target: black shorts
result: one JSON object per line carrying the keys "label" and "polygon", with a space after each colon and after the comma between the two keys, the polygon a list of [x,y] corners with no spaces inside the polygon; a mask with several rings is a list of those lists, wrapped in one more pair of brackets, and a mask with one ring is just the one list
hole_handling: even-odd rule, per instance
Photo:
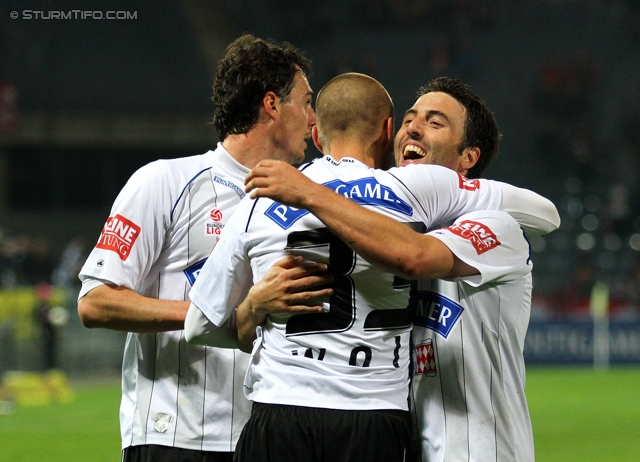
{"label": "black shorts", "polygon": [[254,403],[250,417],[240,436],[236,449],[234,461],[239,462],[382,462],[403,462],[410,459],[408,453],[410,433],[408,412],[395,410],[371,410],[361,411],[329,409]]}
{"label": "black shorts", "polygon": [[122,453],[122,462],[233,462],[233,452],[217,452],[193,450],[166,446],[156,445],[141,445],[137,446],[131,446],[124,449]]}

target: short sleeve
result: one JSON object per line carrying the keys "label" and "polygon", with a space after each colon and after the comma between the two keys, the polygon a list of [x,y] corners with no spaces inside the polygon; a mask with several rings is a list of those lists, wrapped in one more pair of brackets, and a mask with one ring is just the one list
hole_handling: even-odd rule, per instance
{"label": "short sleeve", "polygon": [[134,173],[119,194],[115,201],[97,242],[93,250],[87,259],[80,273],[80,280],[89,277],[110,281],[115,284],[135,290],[144,279],[162,251],[165,239],[166,232],[171,220],[171,195],[170,188],[166,186],[168,178],[166,165],[161,162],[154,162],[143,167]]}
{"label": "short sleeve", "polygon": [[498,210],[502,201],[502,190],[496,182],[478,179],[468,179],[460,175],[451,169],[435,165],[426,165],[420,164],[391,169],[389,172],[402,182],[415,197],[425,215],[423,220],[427,225],[429,229],[448,225],[461,215],[478,210]]}
{"label": "short sleeve", "polygon": [[529,244],[518,224],[508,213],[500,211],[476,211],[461,216],[449,227],[433,231],[428,234],[443,242],[456,256],[469,265],[479,270],[479,274],[455,279],[464,281],[475,287],[492,282],[505,282],[519,278],[531,272],[532,267]]}

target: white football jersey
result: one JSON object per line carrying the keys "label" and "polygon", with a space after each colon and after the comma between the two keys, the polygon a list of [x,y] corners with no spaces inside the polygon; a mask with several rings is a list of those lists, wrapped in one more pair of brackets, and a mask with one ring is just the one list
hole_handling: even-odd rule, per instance
{"label": "white football jersey", "polygon": [[[188,293],[229,218],[244,195],[244,179],[249,170],[234,160],[219,143],[216,150],[197,156],[152,162],[134,173],[117,198],[97,244],[81,270],[80,280],[97,279],[126,287],[148,297],[170,300],[187,300]],[[242,393],[242,382],[250,356],[239,351],[197,346],[186,343],[183,330],[167,332],[128,334],[124,354],[122,376],[123,395],[120,412],[122,446],[152,444],[210,451],[233,451],[240,432],[250,413],[250,403]]]}
{"label": "white football jersey", "polygon": [[[409,283],[370,265],[331,232],[314,216],[305,210],[288,207],[268,199],[252,201],[245,198],[228,224],[226,230],[189,294],[192,301],[212,323],[221,326],[245,296],[253,283],[262,279],[274,262],[291,253],[305,256],[309,261],[326,262],[335,276],[334,295],[326,303],[327,312],[289,316],[270,316],[254,347],[252,360],[245,384],[247,397],[257,402],[337,409],[408,409],[411,313],[408,307],[410,291]],[[345,158],[338,162],[328,155],[301,168],[305,175],[366,207],[405,223],[422,232],[438,222],[449,222],[469,210],[499,207],[502,191],[497,183],[486,180],[466,180],[450,169],[431,165],[411,166],[386,172],[369,168],[357,160]],[[227,267],[215,265],[213,261],[228,261]]]}
{"label": "white football jersey", "polygon": [[418,281],[417,308],[412,336],[414,356],[411,406],[416,454],[421,462],[485,461],[500,462],[534,462],[532,429],[525,394],[525,366],[523,356],[524,341],[530,315],[532,281],[529,245],[517,222],[505,212],[479,211],[460,217],[451,227],[428,233],[444,242],[456,256],[466,263],[478,269],[480,274],[449,281],[437,280]]}

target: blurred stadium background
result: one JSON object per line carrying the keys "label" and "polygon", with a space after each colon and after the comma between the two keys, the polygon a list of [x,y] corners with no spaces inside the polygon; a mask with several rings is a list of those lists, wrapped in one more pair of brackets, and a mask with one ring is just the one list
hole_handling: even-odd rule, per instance
{"label": "blurred stadium background", "polygon": [[[596,359],[634,367],[640,362],[640,8],[638,0],[325,0],[227,0],[35,1],[0,0],[0,376],[13,371],[36,372],[54,366],[73,382],[92,377],[118,379],[124,334],[83,328],[76,314],[77,272],[98,236],[115,196],[134,170],[152,160],[200,153],[214,147],[217,140],[211,124],[211,85],[216,63],[228,43],[243,32],[294,43],[312,59],[315,70],[310,82],[316,92],[329,78],[346,71],[364,72],[380,80],[392,95],[399,115],[412,104],[416,90],[434,76],[446,75],[466,81],[494,110],[503,134],[500,155],[484,176],[532,189],[554,200],[564,220],[558,232],[531,240],[534,264],[534,299],[526,355],[528,365],[590,365]],[[610,341],[602,347],[594,339],[590,306],[595,283],[610,309],[604,324]],[[640,372],[629,382],[637,388],[627,405],[640,415]],[[38,312],[43,299],[58,307],[53,325]],[[319,154],[309,145],[308,159]],[[57,12],[73,16],[56,20]]]}

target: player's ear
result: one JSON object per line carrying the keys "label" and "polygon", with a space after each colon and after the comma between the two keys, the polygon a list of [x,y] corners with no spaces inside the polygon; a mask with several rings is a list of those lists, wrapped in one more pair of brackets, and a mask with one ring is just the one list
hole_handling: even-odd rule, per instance
{"label": "player's ear", "polygon": [[262,108],[267,116],[272,119],[276,119],[279,108],[279,100],[276,94],[272,91],[268,91],[264,96],[262,102]]}
{"label": "player's ear", "polygon": [[319,136],[317,125],[313,125],[311,132],[312,137],[314,144],[319,151],[324,154],[324,151]]}
{"label": "player's ear", "polygon": [[392,145],[394,140],[394,132],[393,117],[388,117],[384,123],[383,127],[384,135],[385,133],[387,139],[386,140],[385,147],[388,148],[387,144],[388,145]]}
{"label": "player's ear", "polygon": [[465,148],[461,155],[460,164],[460,168],[457,172],[465,172],[465,173],[475,165],[479,159],[481,154],[480,148],[476,147],[472,147],[470,148]]}

